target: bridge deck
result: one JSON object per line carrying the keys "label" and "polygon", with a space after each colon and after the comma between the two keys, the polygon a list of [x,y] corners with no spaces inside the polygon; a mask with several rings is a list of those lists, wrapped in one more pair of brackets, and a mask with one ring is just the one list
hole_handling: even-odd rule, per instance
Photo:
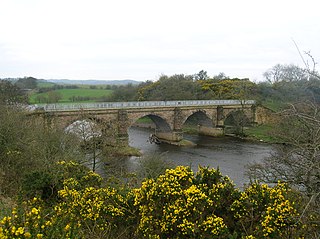
{"label": "bridge deck", "polygon": [[90,103],[64,104],[60,103],[54,104],[39,104],[35,106],[38,109],[49,111],[65,111],[87,109],[115,109],[136,108],[140,108],[163,107],[170,107],[193,106],[206,106],[211,105],[216,106],[221,105],[219,106],[234,105],[251,105],[255,104],[255,100],[195,100],[187,100],[183,101],[146,101],[124,102],[112,102]]}

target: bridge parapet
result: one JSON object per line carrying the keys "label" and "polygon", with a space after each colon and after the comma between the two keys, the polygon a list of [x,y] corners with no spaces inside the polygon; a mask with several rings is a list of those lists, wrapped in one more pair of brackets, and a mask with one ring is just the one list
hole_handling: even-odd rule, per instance
{"label": "bridge parapet", "polygon": [[52,111],[65,111],[78,110],[85,109],[83,110],[94,109],[114,109],[135,108],[139,108],[162,107],[171,107],[194,106],[206,106],[211,105],[215,106],[222,105],[254,105],[256,101],[252,100],[187,100],[183,101],[146,101],[124,102],[112,102],[90,103],[66,104],[59,103],[55,104],[41,104],[37,105],[37,109],[42,109],[49,112]]}

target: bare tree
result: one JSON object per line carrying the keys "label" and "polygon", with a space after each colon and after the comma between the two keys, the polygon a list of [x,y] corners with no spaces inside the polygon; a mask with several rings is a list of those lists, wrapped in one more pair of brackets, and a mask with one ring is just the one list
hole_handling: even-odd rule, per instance
{"label": "bare tree", "polygon": [[[320,80],[320,76],[316,69],[317,62],[316,62],[314,57],[312,55],[310,51],[305,51],[304,54],[309,58],[305,59],[305,58],[301,52],[299,47],[295,41],[293,38],[292,40],[302,60],[305,67],[305,70],[308,74],[308,81],[311,77],[318,80]],[[311,59],[311,64],[310,62]]]}
{"label": "bare tree", "polygon": [[283,143],[276,146],[276,149],[270,157],[266,158],[260,163],[256,163],[249,165],[248,174],[251,179],[269,183],[275,183],[280,180],[286,182],[294,188],[302,193],[302,198],[297,200],[297,202],[302,201],[304,206],[301,210],[301,216],[299,220],[303,220],[311,234],[309,238],[319,238],[320,236],[318,229],[320,225],[319,218],[320,220],[320,106],[310,102],[303,103],[292,105],[286,110],[281,113],[282,118],[279,127],[276,128],[276,135]]}
{"label": "bare tree", "polygon": [[277,137],[283,144],[278,145],[275,152],[268,158],[263,161],[263,163],[251,165],[249,169],[249,173],[252,178],[257,178],[265,182],[271,183],[279,180],[287,182],[309,195],[320,192],[320,107],[310,102],[291,105],[289,109],[281,112],[281,121],[275,131]]}
{"label": "bare tree", "polygon": [[101,140],[101,135],[102,135],[100,127],[92,121],[87,119],[82,119],[84,120],[80,120],[76,121],[67,127],[65,131],[68,133],[71,133],[77,136],[83,152],[86,154],[90,161],[89,163],[87,162],[84,164],[90,164],[91,167],[92,165],[92,171],[95,171],[98,163],[101,152],[99,145]]}
{"label": "bare tree", "polygon": [[308,71],[298,66],[292,64],[288,65],[284,65],[278,64],[273,67],[265,72],[263,75],[266,79],[268,82],[272,84],[282,82],[292,82],[302,80],[307,80],[308,78]]}

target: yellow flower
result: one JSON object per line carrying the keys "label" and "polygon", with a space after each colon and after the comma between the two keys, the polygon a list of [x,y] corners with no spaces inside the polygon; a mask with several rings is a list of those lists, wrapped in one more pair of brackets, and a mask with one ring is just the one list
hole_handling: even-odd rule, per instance
{"label": "yellow flower", "polygon": [[47,221],[45,224],[45,226],[51,226],[52,224],[52,222],[51,221]]}
{"label": "yellow flower", "polygon": [[23,227],[19,227],[15,232],[16,237],[17,236],[21,234],[21,236],[24,232],[24,228]]}
{"label": "yellow flower", "polygon": [[70,229],[70,225],[68,224],[67,224],[64,229],[66,231],[68,231]]}
{"label": "yellow flower", "polygon": [[31,213],[37,215],[39,212],[39,210],[35,208],[32,208]]}
{"label": "yellow flower", "polygon": [[0,224],[5,225],[7,221],[9,224],[11,220],[11,217],[4,217],[0,222]]}
{"label": "yellow flower", "polygon": [[37,239],[42,239],[43,238],[43,234],[37,234]]}
{"label": "yellow flower", "polygon": [[30,238],[31,236],[30,232],[25,232],[24,235],[25,238]]}

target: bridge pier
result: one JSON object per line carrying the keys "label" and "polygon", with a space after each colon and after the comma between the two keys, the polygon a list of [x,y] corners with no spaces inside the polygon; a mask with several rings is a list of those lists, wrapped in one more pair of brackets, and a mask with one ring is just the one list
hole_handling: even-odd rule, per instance
{"label": "bridge pier", "polygon": [[173,142],[178,142],[182,140],[183,140],[183,135],[181,131],[164,132],[156,131],[155,135],[159,140],[163,140],[163,141],[168,143]]}
{"label": "bridge pier", "polygon": [[199,126],[198,133],[202,135],[211,136],[215,137],[218,136],[223,136],[224,134],[224,128],[222,127],[216,127],[216,128],[205,126]]}
{"label": "bridge pier", "polygon": [[161,141],[168,143],[179,145],[184,142],[183,138],[182,129],[187,120],[193,126],[198,125],[198,130],[199,134],[211,136],[220,136],[224,135],[224,124],[226,119],[232,112],[241,111],[250,119],[254,122],[261,113],[255,109],[255,101],[223,100],[193,100],[191,101],[161,101],[139,102],[108,102],[91,104],[57,104],[43,105],[41,109],[36,110],[31,114],[50,116],[50,120],[60,122],[62,127],[66,127],[73,122],[80,120],[88,120],[100,125],[103,132],[103,136],[113,143],[118,143],[125,146],[128,145],[128,128],[141,118],[148,117],[153,121],[156,129],[155,136]]}
{"label": "bridge pier", "polygon": [[117,137],[117,142],[119,146],[128,146],[129,144],[129,138],[128,134],[118,134]]}

